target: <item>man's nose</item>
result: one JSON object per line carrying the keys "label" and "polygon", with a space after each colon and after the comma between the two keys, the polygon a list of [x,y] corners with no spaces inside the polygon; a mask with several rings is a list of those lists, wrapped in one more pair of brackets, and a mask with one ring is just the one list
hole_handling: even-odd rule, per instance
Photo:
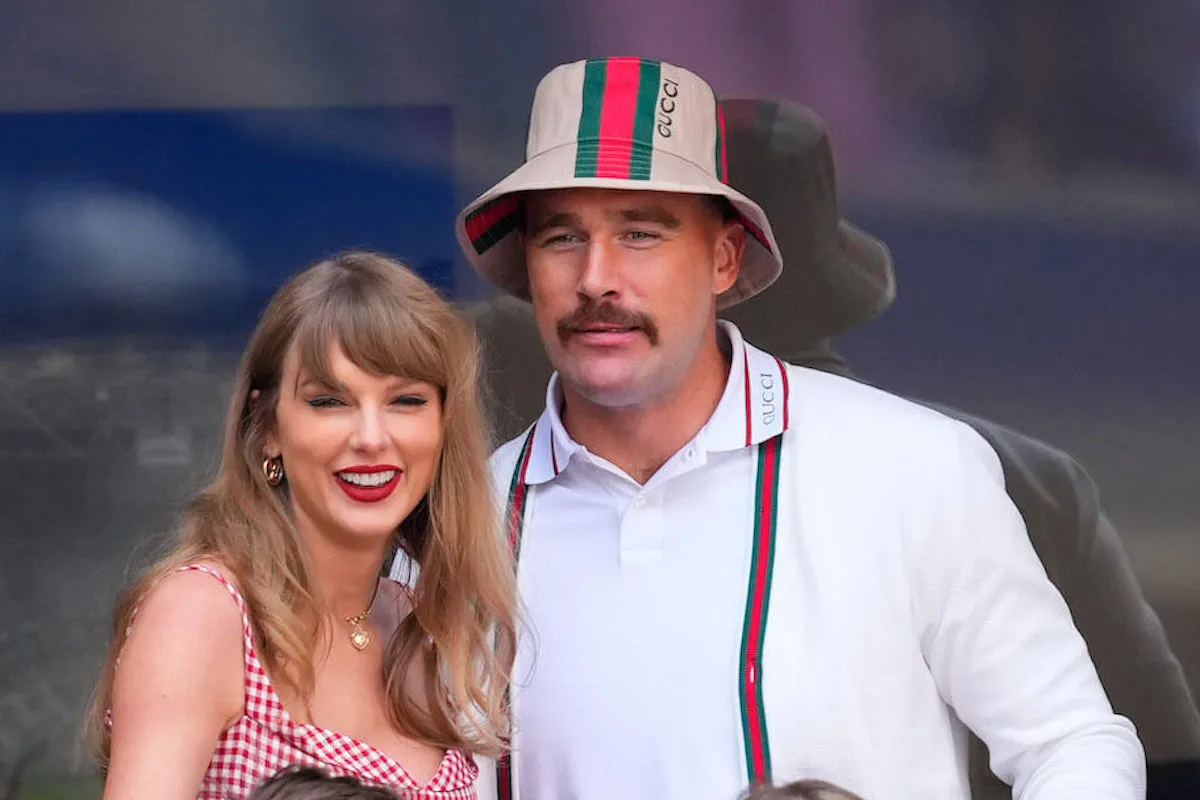
{"label": "man's nose", "polygon": [[597,237],[588,242],[583,269],[579,282],[579,293],[594,299],[609,298],[620,294],[620,256],[613,244],[605,238]]}

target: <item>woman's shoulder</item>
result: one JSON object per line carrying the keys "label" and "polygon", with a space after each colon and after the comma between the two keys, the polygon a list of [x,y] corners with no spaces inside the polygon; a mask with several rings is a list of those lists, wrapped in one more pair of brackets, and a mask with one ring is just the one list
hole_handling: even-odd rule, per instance
{"label": "woman's shoulder", "polygon": [[133,647],[137,639],[151,638],[161,646],[177,640],[180,646],[200,641],[211,647],[235,648],[240,654],[244,636],[244,604],[235,582],[219,564],[203,561],[188,564],[167,573],[149,588],[139,602],[136,614],[127,631],[127,647]]}
{"label": "woman's shoulder", "polygon": [[149,713],[154,717],[173,709],[181,713],[209,714],[214,708],[223,720],[233,719],[239,714],[244,691],[244,616],[231,594],[232,583],[214,577],[221,574],[214,566],[212,572],[204,569],[182,569],[168,572],[149,588],[124,633],[126,637],[114,678],[113,715],[115,719]]}

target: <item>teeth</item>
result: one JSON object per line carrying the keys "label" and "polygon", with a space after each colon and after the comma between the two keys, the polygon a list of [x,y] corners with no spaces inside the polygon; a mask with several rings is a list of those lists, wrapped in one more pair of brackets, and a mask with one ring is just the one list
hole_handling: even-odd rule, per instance
{"label": "teeth", "polygon": [[336,474],[341,480],[354,485],[366,487],[376,487],[381,486],[391,481],[397,474],[397,470],[388,470],[374,473],[355,473],[341,472]]}

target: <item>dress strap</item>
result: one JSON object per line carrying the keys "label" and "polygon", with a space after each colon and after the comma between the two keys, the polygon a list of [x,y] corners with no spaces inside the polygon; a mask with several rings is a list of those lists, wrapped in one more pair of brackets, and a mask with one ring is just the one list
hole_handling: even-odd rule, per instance
{"label": "dress strap", "polygon": [[282,700],[275,690],[257,653],[254,631],[250,618],[248,605],[235,584],[218,569],[206,563],[192,563],[180,567],[176,572],[192,571],[204,573],[220,582],[230,594],[238,606],[242,616],[244,647],[244,671],[246,690],[244,714],[248,717],[277,728],[285,716]]}
{"label": "dress strap", "polygon": [[205,563],[191,563],[178,568],[175,573],[190,571],[203,573],[212,577],[221,583],[231,595],[238,606],[242,619],[244,646],[244,655],[248,667],[252,658],[256,662],[258,662],[254,639],[254,632],[250,620],[248,605],[235,584],[218,569]]}

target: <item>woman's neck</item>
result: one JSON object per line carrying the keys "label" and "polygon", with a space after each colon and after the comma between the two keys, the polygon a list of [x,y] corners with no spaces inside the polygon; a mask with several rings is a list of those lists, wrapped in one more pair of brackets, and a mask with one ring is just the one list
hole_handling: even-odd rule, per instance
{"label": "woman's neck", "polygon": [[350,547],[324,536],[306,536],[316,593],[326,603],[328,612],[338,618],[353,617],[368,612],[374,598],[387,550],[385,542],[376,547]]}

